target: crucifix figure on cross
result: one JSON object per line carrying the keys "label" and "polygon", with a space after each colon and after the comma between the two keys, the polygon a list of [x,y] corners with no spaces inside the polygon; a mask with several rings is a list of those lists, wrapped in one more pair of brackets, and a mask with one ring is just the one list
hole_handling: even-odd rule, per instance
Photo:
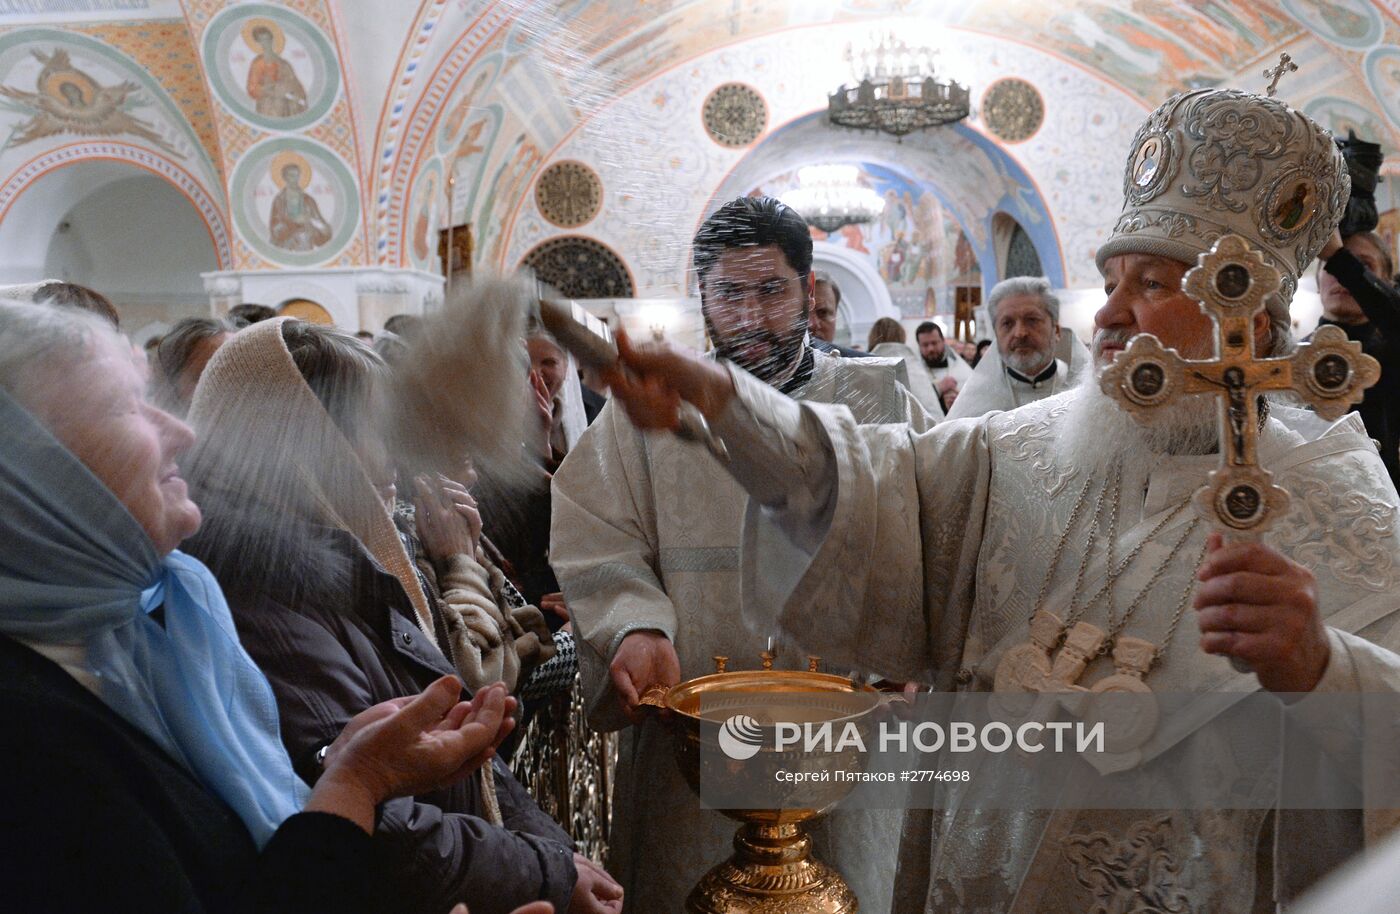
{"label": "crucifix figure on cross", "polygon": [[1192,394],[1215,394],[1220,403],[1221,463],[1192,501],[1196,511],[1207,521],[1237,539],[1255,538],[1288,507],[1288,493],[1272,483],[1272,474],[1257,463],[1260,394],[1288,389],[1313,406],[1319,416],[1332,421],[1345,413],[1379,377],[1379,365],[1337,326],[1323,326],[1288,358],[1257,358],[1254,351],[1253,318],[1280,287],[1280,273],[1238,235],[1225,235],[1186,273],[1181,286],[1217,324],[1217,357],[1212,360],[1186,360],[1148,334],[1137,335],[1102,374],[1102,389],[1142,422],[1155,409]]}

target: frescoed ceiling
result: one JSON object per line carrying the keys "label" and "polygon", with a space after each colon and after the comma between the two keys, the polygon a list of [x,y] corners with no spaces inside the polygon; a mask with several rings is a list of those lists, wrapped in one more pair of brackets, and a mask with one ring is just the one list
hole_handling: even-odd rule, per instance
{"label": "frescoed ceiling", "polygon": [[[1070,284],[1086,280],[1082,261],[1095,244],[1098,221],[1114,207],[1124,146],[1141,115],[1174,92],[1219,84],[1262,91],[1265,71],[1286,51],[1302,68],[1284,79],[1279,94],[1338,133],[1351,129],[1382,142],[1394,157],[1387,167],[1400,173],[1400,3],[1395,0],[532,0],[292,0],[253,4],[208,0],[66,0],[60,14],[45,13],[42,0],[11,0],[0,13],[0,34],[42,28],[73,30],[102,43],[160,84],[137,99],[161,135],[192,134],[212,168],[190,177],[223,205],[232,259],[242,267],[379,265],[431,269],[435,231],[449,222],[473,224],[479,263],[509,268],[543,239],[572,231],[618,247],[650,243],[624,229],[646,203],[629,198],[612,156],[627,147],[631,165],[656,171],[655,190],[673,195],[677,181],[691,194],[674,229],[681,238],[746,154],[824,105],[826,93],[852,78],[844,50],[893,29],[940,49],[945,75],[969,82],[976,103],[993,80],[1013,77],[1031,82],[1045,101],[1045,130],[1023,143],[998,141],[973,115],[965,141],[997,145],[1038,190]],[[596,222],[565,229],[542,217],[533,198],[537,179],[548,167],[568,158],[600,175],[603,202]],[[763,98],[768,118],[747,148],[715,149],[696,117],[709,92],[727,81],[743,81]],[[275,38],[307,99],[283,113],[257,106],[243,87],[255,48],[252,7],[279,24]],[[276,163],[303,162],[308,193],[324,210],[325,229],[274,240],[270,212],[283,178],[239,164],[255,154]],[[0,187],[11,185],[28,159],[0,151]],[[654,270],[657,289],[678,283],[670,261]],[[187,130],[161,120],[170,110],[184,114]],[[866,160],[881,163],[918,152],[911,148]],[[631,126],[618,138],[619,112],[627,112]],[[980,222],[992,213],[961,213],[955,218]]]}

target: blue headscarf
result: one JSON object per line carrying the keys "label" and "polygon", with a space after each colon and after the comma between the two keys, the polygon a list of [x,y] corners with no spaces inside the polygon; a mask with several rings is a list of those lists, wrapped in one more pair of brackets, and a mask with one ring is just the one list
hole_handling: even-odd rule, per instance
{"label": "blue headscarf", "polygon": [[[280,824],[303,807],[309,791],[295,773],[280,739],[276,704],[269,684],[239,642],[227,603],[216,580],[202,563],[177,551],[160,558],[146,533],[110,490],[5,391],[0,392],[0,542],[0,633],[31,643],[76,644],[83,648],[83,665],[97,681],[99,697],[113,710],[150,737],[238,813],[259,847],[264,846]],[[149,614],[163,606],[163,625]]]}

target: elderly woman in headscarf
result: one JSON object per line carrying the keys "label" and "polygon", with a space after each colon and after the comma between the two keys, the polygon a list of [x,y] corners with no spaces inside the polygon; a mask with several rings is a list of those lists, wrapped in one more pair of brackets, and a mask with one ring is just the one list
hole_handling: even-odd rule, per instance
{"label": "elderly woman in headscarf", "polygon": [[[473,559],[480,528],[469,521],[464,487],[440,481],[418,490],[419,524],[427,550],[456,574],[437,589],[419,573],[410,546],[390,515],[398,487],[385,429],[392,379],[382,358],[347,333],[291,319],[275,319],[244,328],[214,354],[195,392],[189,419],[202,436],[188,459],[188,477],[207,515],[204,528],[190,547],[224,582],[243,643],[270,680],[282,715],[282,738],[299,773],[314,782],[328,747],[343,724],[364,708],[412,694],[447,673],[462,672],[474,688],[497,676],[518,680],[541,655],[548,634],[536,609],[532,629],[495,611],[484,569]],[[403,910],[437,914],[465,899],[475,914],[492,914],[532,900],[549,900],[558,911],[617,911],[621,890],[598,868],[576,853],[565,832],[538,807],[498,761],[473,782],[385,804],[379,827],[396,841],[404,869],[417,875],[400,900]],[[436,596],[454,588],[476,593],[476,601]]]}
{"label": "elderly woman in headscarf", "polygon": [[239,644],[220,586],[205,567],[176,548],[201,522],[176,463],[194,440],[190,428],[144,401],[142,376],[125,341],[101,320],[69,309],[0,302],[0,490],[0,672],[0,844],[5,847],[4,905],[15,911],[375,911],[394,887],[392,848],[374,839],[377,806],[388,798],[443,787],[483,764],[508,728],[509,701],[498,687],[463,705],[455,677],[438,677],[417,697],[367,708],[337,732],[314,790],[300,779],[280,742],[277,711],[269,684]]}

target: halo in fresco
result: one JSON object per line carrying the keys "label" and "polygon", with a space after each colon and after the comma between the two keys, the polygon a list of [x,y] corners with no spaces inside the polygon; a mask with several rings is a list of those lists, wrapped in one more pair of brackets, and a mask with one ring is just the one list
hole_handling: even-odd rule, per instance
{"label": "halo in fresco", "polygon": [[253,146],[237,161],[230,184],[234,222],[241,237],[263,258],[287,266],[316,266],[333,258],[352,240],[359,221],[359,199],[350,169],[330,148],[299,138],[275,138]]}
{"label": "halo in fresco", "polygon": [[229,7],[213,18],[204,33],[202,45],[205,70],[215,95],[232,113],[255,126],[276,131],[297,131],[318,121],[329,112],[339,89],[339,70],[331,44],[316,26],[290,10],[265,4],[244,4]]}
{"label": "halo in fresco", "polygon": [[[172,107],[155,80],[117,52],[90,38],[49,29],[22,29],[6,33],[0,41],[0,151],[33,144],[68,142],[75,138],[141,140],[176,159],[186,159],[199,144],[182,115],[170,116]],[[171,122],[185,129],[171,130]]]}
{"label": "halo in fresco", "polygon": [[446,222],[442,218],[447,202],[441,160],[434,158],[418,173],[412,193],[411,221],[408,229],[407,248],[414,266],[431,272],[437,269],[438,230]]}
{"label": "halo in fresco", "polygon": [[1355,50],[1364,50],[1373,46],[1381,39],[1384,29],[1380,16],[1372,4],[1363,0],[1282,0],[1281,4],[1286,11],[1316,35],[1331,43]]}
{"label": "halo in fresco", "polygon": [[1400,127],[1400,48],[1393,45],[1386,45],[1374,49],[1365,57],[1364,68],[1368,84],[1373,94],[1380,103],[1385,114],[1393,125]]}

